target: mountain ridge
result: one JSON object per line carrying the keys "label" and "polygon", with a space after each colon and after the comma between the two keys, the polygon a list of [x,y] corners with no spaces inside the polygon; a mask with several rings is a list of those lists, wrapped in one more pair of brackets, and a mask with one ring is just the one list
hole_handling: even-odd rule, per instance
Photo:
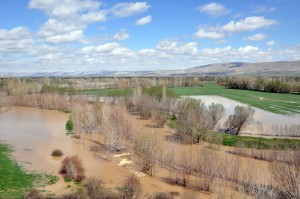
{"label": "mountain ridge", "polygon": [[65,72],[61,71],[45,72],[36,72],[10,73],[0,72],[0,77],[10,76],[11,77],[104,77],[115,76],[119,77],[126,76],[232,76],[246,76],[244,75],[253,76],[280,76],[284,75],[289,76],[300,76],[300,60],[295,61],[287,61],[265,62],[258,62],[254,63],[248,62],[233,62],[221,63],[207,64],[205,65],[192,67],[184,70],[168,70],[146,71],[111,71],[107,70],[91,71],[81,71]]}

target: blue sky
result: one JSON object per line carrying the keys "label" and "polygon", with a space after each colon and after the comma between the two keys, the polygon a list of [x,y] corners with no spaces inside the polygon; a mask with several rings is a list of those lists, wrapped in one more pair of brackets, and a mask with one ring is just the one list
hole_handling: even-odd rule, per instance
{"label": "blue sky", "polygon": [[124,1],[108,0],[104,1],[92,0],[1,0],[0,13],[0,73],[17,72],[76,71],[124,70],[137,70],[184,69],[190,67],[212,63],[241,61],[252,62],[287,60],[300,60],[300,0],[245,0],[241,1],[231,0],[214,1],[192,0],[179,1],[179,0]]}

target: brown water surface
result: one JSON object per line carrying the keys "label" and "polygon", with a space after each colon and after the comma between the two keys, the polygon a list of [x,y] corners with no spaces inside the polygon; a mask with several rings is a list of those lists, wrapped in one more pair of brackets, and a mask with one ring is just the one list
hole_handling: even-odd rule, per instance
{"label": "brown water surface", "polygon": [[[25,169],[31,171],[44,172],[59,176],[60,178],[59,182],[54,185],[49,186],[45,188],[48,192],[59,194],[67,192],[66,186],[68,185],[58,173],[63,158],[55,158],[51,156],[52,149],[59,149],[63,151],[64,155],[78,155],[82,160],[85,170],[86,177],[95,177],[104,181],[106,186],[113,188],[120,186],[125,178],[131,174],[137,172],[118,165],[124,157],[115,157],[110,161],[105,160],[103,151],[95,151],[90,149],[97,147],[101,149],[101,137],[95,137],[91,135],[86,135],[78,139],[66,134],[65,125],[68,119],[69,115],[62,112],[51,110],[45,110],[33,108],[21,108],[17,107],[9,110],[0,114],[0,141],[12,145],[14,151],[12,154]],[[145,195],[148,195],[154,192],[161,191],[183,192],[183,188],[178,186],[168,184],[162,181],[161,177],[168,174],[166,170],[160,169],[156,177],[152,177],[145,175],[141,178]],[[198,192],[205,198],[211,198],[210,194]]]}

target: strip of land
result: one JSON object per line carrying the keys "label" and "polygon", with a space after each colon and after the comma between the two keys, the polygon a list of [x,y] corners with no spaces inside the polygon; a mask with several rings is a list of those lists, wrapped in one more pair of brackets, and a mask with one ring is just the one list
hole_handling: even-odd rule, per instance
{"label": "strip of land", "polygon": [[[300,114],[300,95],[294,94],[271,93],[265,92],[254,91],[246,90],[228,89],[222,86],[212,83],[206,83],[202,86],[188,87],[182,87],[168,88],[168,91],[173,92],[177,97],[191,95],[213,95],[225,97],[258,108],[271,112],[281,114]],[[133,89],[102,89],[100,90],[84,90],[78,91],[78,94],[86,95],[103,96],[117,97],[122,96],[131,96],[133,93]]]}
{"label": "strip of land", "polygon": [[202,86],[194,87],[184,87],[168,88],[175,93],[177,97],[188,95],[215,95],[224,97],[258,108],[271,112],[281,114],[291,114],[300,113],[300,95],[292,94],[271,93],[265,92],[253,91],[247,90],[227,89],[219,85],[210,83],[207,83]]}

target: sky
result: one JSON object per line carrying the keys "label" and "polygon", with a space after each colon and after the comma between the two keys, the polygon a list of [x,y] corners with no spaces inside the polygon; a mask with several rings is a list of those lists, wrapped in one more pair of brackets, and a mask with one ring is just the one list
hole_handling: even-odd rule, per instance
{"label": "sky", "polygon": [[5,73],[14,72],[18,73],[31,72],[51,72],[100,71],[104,70],[123,71],[162,70],[179,70],[207,64],[225,62],[259,62],[289,60],[300,60],[300,0],[223,0],[217,1],[195,0],[151,0],[147,1],[95,0],[1,0],[0,5],[0,72]]}

